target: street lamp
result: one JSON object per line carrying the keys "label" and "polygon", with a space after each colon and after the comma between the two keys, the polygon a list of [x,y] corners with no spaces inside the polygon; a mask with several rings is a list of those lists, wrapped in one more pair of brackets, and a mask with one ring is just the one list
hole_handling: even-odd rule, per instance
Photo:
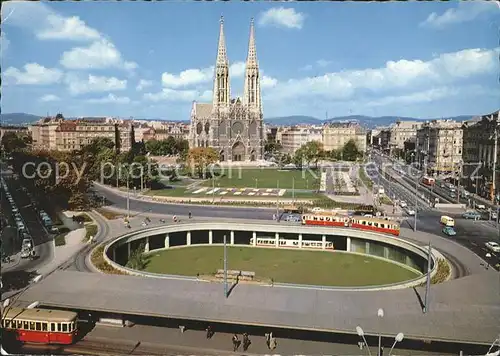
{"label": "street lamp", "polygon": [[400,332],[400,333],[397,334],[395,338],[394,342],[389,352],[389,356],[390,356],[396,344],[396,343],[401,342],[404,338],[404,334]]}
{"label": "street lamp", "polygon": [[[379,328],[379,332],[378,349],[378,356],[381,356],[381,340],[380,325]],[[380,308],[379,307],[377,314],[377,315],[381,320],[384,316],[384,310]]]}
{"label": "street lamp", "polygon": [[358,335],[358,336],[362,337],[363,340],[367,348],[369,356],[371,356],[371,351],[370,353],[369,345],[367,343],[366,338],[365,338],[363,329],[360,326],[356,326],[356,331]]}

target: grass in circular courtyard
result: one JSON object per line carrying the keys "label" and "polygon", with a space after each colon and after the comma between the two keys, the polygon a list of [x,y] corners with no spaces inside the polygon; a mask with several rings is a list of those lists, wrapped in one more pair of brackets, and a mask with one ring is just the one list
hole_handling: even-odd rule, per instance
{"label": "grass in circular courtyard", "polygon": [[[292,250],[267,248],[228,246],[228,269],[255,272],[257,280],[268,280],[272,279],[276,282],[332,286],[368,286],[388,284],[405,281],[418,277],[416,273],[410,270],[386,261],[367,256],[353,254],[318,251]],[[191,276],[213,274],[223,267],[223,246],[199,246],[195,247],[176,248],[152,254],[145,269],[146,272]]]}

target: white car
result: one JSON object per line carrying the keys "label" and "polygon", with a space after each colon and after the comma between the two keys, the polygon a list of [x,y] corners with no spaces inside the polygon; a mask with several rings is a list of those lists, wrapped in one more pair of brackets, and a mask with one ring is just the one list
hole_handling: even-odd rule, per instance
{"label": "white car", "polygon": [[477,204],[475,205],[476,209],[482,210],[486,209],[485,205],[483,204]]}
{"label": "white car", "polygon": [[485,245],[488,249],[494,252],[500,252],[500,245],[498,243],[489,241],[491,242],[487,242]]}
{"label": "white car", "polygon": [[323,212],[323,209],[319,207],[313,207],[311,211],[315,213],[322,212]]}
{"label": "white car", "polygon": [[407,207],[407,203],[405,201],[401,201],[400,204],[401,207],[403,208]]}
{"label": "white car", "polygon": [[411,209],[412,208],[408,208],[407,207],[406,212],[409,216],[414,216],[415,214],[415,210]]}

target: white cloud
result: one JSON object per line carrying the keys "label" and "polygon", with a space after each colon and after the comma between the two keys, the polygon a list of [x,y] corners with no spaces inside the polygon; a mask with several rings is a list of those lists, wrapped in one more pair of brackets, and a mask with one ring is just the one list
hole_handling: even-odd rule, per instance
{"label": "white cloud", "polygon": [[262,75],[261,83],[260,83],[262,88],[270,88],[276,86],[278,83],[277,79],[264,75],[263,77]]}
{"label": "white cloud", "polygon": [[7,22],[2,21],[2,25],[11,25],[28,29],[32,31],[38,39],[45,40],[74,40],[78,41],[93,40],[100,38],[101,34],[96,30],[88,26],[78,16],[69,17],[65,17],[52,10],[49,6],[41,2],[13,1],[2,4],[2,20],[7,18]]}
{"label": "white cloud", "polygon": [[202,100],[200,101],[210,100],[212,97],[212,91],[208,90],[204,91],[192,90],[176,90],[168,88],[163,88],[161,92],[155,93],[146,93],[142,96],[145,100],[154,102],[165,101],[172,101],[189,102],[195,100]]}
{"label": "white cloud", "polygon": [[120,80],[115,77],[109,77],[89,75],[85,78],[80,77],[74,74],[68,74],[64,79],[65,82],[71,95],[76,95],[93,92],[103,92],[123,90],[127,88],[127,80]]}
{"label": "white cloud", "polygon": [[100,38],[101,34],[96,30],[87,26],[80,18],[76,16],[65,18],[56,14],[52,14],[47,17],[47,22],[49,26],[36,34],[37,38],[41,39],[50,40],[95,40]]}
{"label": "white cloud", "polygon": [[490,11],[498,11],[498,4],[494,1],[476,1],[472,2],[458,2],[457,7],[446,10],[444,13],[440,14],[433,12],[428,16],[426,20],[420,23],[421,28],[422,27],[443,28],[450,25],[473,21],[474,20],[481,15]]}
{"label": "white cloud", "polygon": [[497,69],[497,61],[499,50],[467,49],[458,52],[442,54],[438,57],[428,61],[416,60],[410,60],[388,61],[384,67],[375,69],[354,70],[339,72],[327,73],[321,76],[301,78],[278,83],[272,90],[268,90],[265,94],[272,98],[290,98],[295,97],[317,95],[332,99],[345,99],[351,97],[356,90],[363,89],[378,92],[399,89],[425,89],[435,85],[442,86],[462,79],[493,72]]}
{"label": "white cloud", "polygon": [[58,101],[61,99],[57,96],[52,94],[48,94],[43,96],[38,100],[41,102],[51,102]]}
{"label": "white cloud", "polygon": [[260,26],[266,26],[270,25],[278,27],[282,27],[294,29],[302,29],[305,18],[305,15],[301,13],[297,12],[292,8],[276,7],[278,8],[272,8],[260,14],[259,22],[258,22]]}
{"label": "white cloud", "polygon": [[126,97],[122,97],[114,96],[116,95],[110,93],[108,96],[101,98],[97,98],[89,99],[86,101],[90,103],[101,104],[108,104],[112,103],[121,104],[127,104],[131,102],[130,98]]}
{"label": "white cloud", "polygon": [[146,88],[153,85],[153,81],[149,80],[147,80],[141,79],[136,87],[137,92],[138,91],[141,91]]}
{"label": "white cloud", "polygon": [[14,84],[21,85],[47,85],[57,83],[63,78],[63,74],[60,70],[47,68],[36,63],[29,63],[23,66],[24,71],[20,71],[19,69],[12,67],[7,68],[2,74],[8,81],[12,80]]}
{"label": "white cloud", "polygon": [[0,33],[0,52],[3,58],[3,52],[4,54],[7,50],[10,44],[10,42],[8,39],[5,34],[5,30]]}
{"label": "white cloud", "polygon": [[104,39],[94,42],[89,47],[76,47],[63,53],[60,62],[63,66],[69,69],[91,69],[116,68],[131,70],[136,68],[137,64],[133,62],[127,62],[122,58],[121,54],[112,43]]}
{"label": "white cloud", "polygon": [[[162,85],[169,88],[175,88],[186,87],[211,82],[214,77],[214,66],[209,67],[200,69],[188,69],[183,71],[178,74],[174,74],[166,72],[162,73]],[[234,78],[243,77],[245,70],[245,62],[239,61],[230,65],[230,78]]]}

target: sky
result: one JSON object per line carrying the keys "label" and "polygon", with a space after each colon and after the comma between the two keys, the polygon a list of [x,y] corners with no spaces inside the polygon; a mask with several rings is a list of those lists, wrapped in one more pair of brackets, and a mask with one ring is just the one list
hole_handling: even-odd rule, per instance
{"label": "sky", "polygon": [[231,94],[241,97],[251,18],[255,18],[255,31],[265,118],[293,115],[307,115],[319,118],[349,115],[402,116],[429,118],[485,114],[500,108],[499,68],[499,42],[500,6],[493,2],[400,2],[384,3],[320,2],[37,2],[13,1],[2,5],[1,59],[2,69],[2,113],[21,112],[39,115],[54,115],[60,112],[65,116],[107,116],[178,120],[189,120],[192,101],[211,102],[220,17],[224,16],[225,37],[230,64]]}

